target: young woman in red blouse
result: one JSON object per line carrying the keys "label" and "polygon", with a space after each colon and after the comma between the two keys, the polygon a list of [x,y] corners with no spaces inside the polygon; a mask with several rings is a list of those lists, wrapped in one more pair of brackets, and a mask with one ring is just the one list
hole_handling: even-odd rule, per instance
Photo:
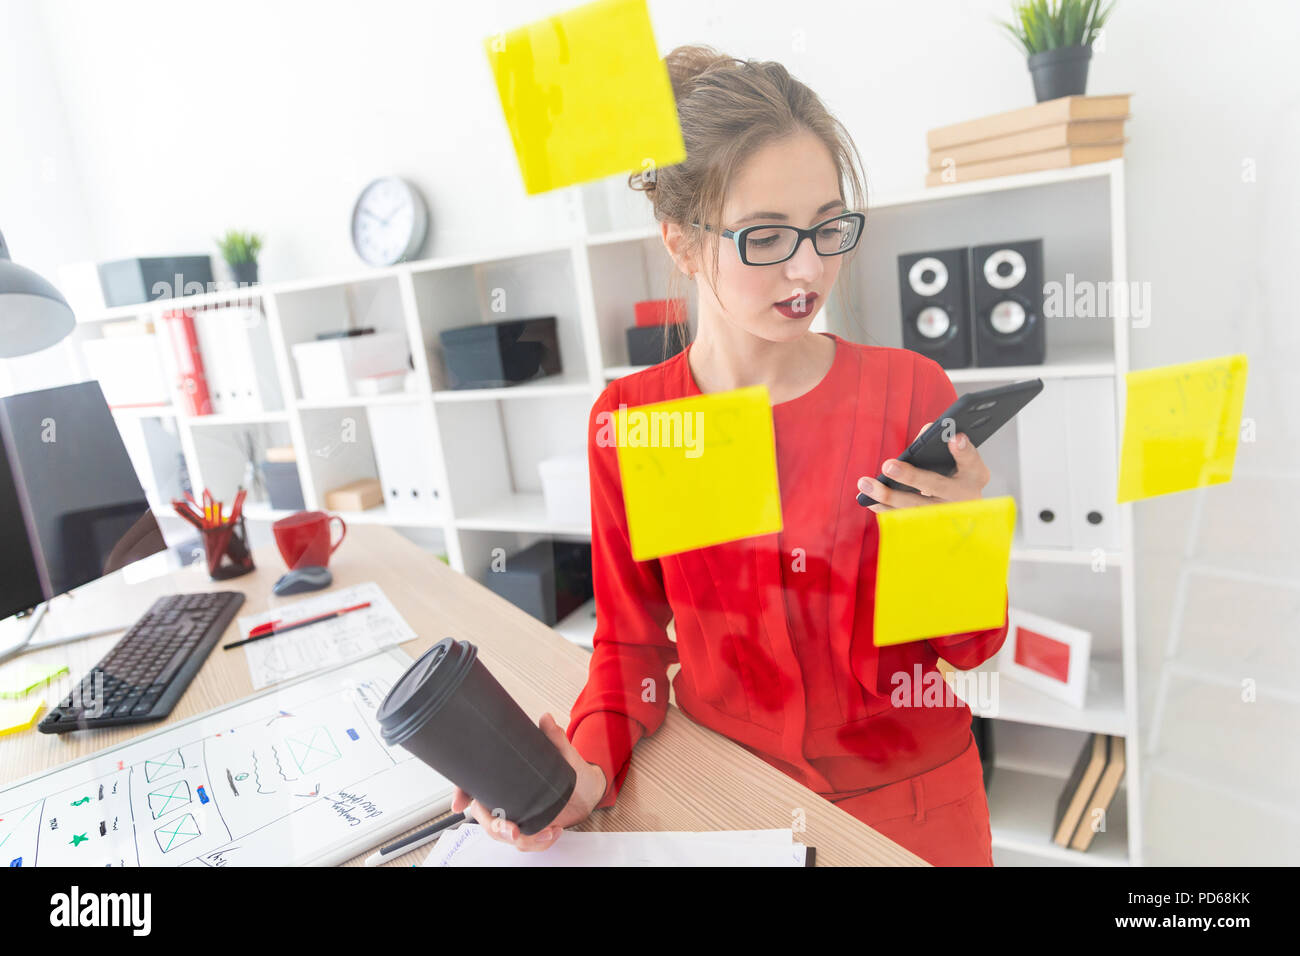
{"label": "young woman in red blouse", "polygon": [[[592,409],[589,425],[593,565],[598,623],[587,683],[573,707],[566,732],[547,714],[540,725],[579,771],[572,801],[550,827],[528,838],[460,793],[455,800],[495,836],[527,850],[548,848],[564,828],[615,802],[637,740],[656,731],[666,715],[669,666],[681,664],[672,682],[676,705],[694,720],[720,732],[923,858],[941,865],[992,865],[987,801],[968,706],[895,706],[890,695],[912,704],[916,676],[934,673],[939,656],[963,670],[989,659],[1003,643],[1005,627],[880,648],[872,643],[878,511],[980,497],[989,475],[977,452],[958,434],[949,445],[959,469],[950,479],[889,460],[957,397],[940,366],[908,350],[864,346],[809,330],[858,236],[861,219],[841,216],[865,205],[851,140],[814,94],[777,64],[734,60],[706,48],[686,47],[667,57],[687,151],[685,163],[660,169],[644,186],[652,199],[666,248],[680,272],[698,281],[698,330],[692,346],[670,360],[609,384]],[[761,384],[769,388],[773,409],[783,531],[647,561],[632,559],[616,453],[596,437],[614,409]],[[871,479],[882,465],[925,496],[891,491]],[[803,235],[772,229],[738,230],[758,224],[808,229]],[[854,501],[859,489],[881,503],[867,510]],[[842,198],[846,180],[855,201]]]}

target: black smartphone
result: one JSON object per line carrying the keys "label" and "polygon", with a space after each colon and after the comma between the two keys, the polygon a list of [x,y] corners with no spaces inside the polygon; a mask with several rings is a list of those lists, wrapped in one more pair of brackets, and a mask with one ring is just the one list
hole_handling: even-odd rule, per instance
{"label": "black smartphone", "polygon": [[[919,468],[948,477],[956,471],[956,463],[947,447],[947,440],[959,433],[964,433],[976,448],[998,430],[1043,389],[1042,379],[1034,379],[962,395],[905,450],[894,458]],[[881,474],[875,479],[887,487],[908,492],[916,492],[915,488]],[[857,496],[858,504],[868,507],[878,502],[860,491]]]}

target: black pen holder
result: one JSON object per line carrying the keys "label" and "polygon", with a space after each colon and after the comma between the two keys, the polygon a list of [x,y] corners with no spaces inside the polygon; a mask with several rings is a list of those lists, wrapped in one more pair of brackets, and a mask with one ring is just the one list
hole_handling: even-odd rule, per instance
{"label": "black pen holder", "polygon": [[240,576],[253,571],[255,567],[248,541],[244,518],[242,516],[236,520],[227,522],[220,527],[202,530],[202,536],[209,573],[212,580],[224,580]]}

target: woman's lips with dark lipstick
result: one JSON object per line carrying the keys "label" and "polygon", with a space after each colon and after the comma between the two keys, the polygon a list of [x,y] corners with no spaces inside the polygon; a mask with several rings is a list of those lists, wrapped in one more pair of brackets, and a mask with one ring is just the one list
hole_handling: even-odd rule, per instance
{"label": "woman's lips with dark lipstick", "polygon": [[[818,297],[814,292],[802,295],[804,308],[798,311],[803,312],[811,311]],[[802,297],[797,295],[774,304],[776,308],[793,309],[795,302]]]}

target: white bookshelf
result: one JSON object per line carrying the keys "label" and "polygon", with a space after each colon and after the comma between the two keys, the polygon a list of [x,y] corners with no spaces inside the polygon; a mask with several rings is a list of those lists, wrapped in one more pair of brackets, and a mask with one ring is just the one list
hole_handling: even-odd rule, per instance
{"label": "white bookshelf", "polygon": [[[1025,546],[1019,527],[1013,544],[1009,591],[1012,605],[1090,630],[1094,639],[1087,705],[1078,710],[1005,678],[999,682],[995,709],[970,701],[974,713],[993,718],[995,764],[988,792],[995,858],[1000,865],[1141,865],[1142,846],[1132,505],[1119,505],[1110,545],[1101,551]],[[848,339],[901,347],[896,258],[902,253],[1041,237],[1044,241],[1044,281],[1063,281],[1067,271],[1082,280],[1128,283],[1123,159],[1084,166],[992,179],[875,198],[870,204],[862,254],[831,308],[830,328]],[[947,373],[959,393],[1006,382],[1042,377],[1047,388],[1067,379],[1100,378],[1114,382],[1116,414],[1112,422],[1117,461],[1124,399],[1124,375],[1129,369],[1129,316],[1118,301],[1100,318],[1048,318],[1046,363],[1034,366],[954,369]],[[1110,810],[1107,829],[1085,853],[1057,847],[1049,838],[1056,801],[1087,734],[1097,732],[1126,738],[1125,781]],[[995,476],[984,494],[1019,494],[1019,449],[1015,428],[1006,428],[980,449]],[[976,670],[996,671],[996,658]],[[851,300],[852,314],[841,306]]]}
{"label": "white bookshelf", "polygon": [[[573,203],[585,235],[374,269],[217,292],[80,316],[77,337],[93,336],[106,321],[157,320],[168,309],[255,304],[266,319],[282,406],[232,415],[188,416],[177,394],[165,408],[119,410],[120,424],[148,419],[172,423],[193,484],[228,500],[244,473],[238,442],[246,431],[264,443],[294,446],[307,509],[323,508],[324,492],[348,479],[376,474],[367,421],[370,409],[389,404],[417,404],[430,424],[418,440],[431,444],[437,501],[421,512],[385,507],[343,515],[345,521],[418,529],[446,552],[451,567],[482,580],[493,548],[516,550],[543,536],[589,537],[589,526],[548,520],[536,464],[551,454],[585,450],[587,414],[608,381],[638,370],[629,365],[624,336],[637,300],[667,297],[671,265],[644,198],[615,178],[573,189]],[[1087,708],[1076,712],[1006,683],[996,729],[1016,728],[1007,745],[998,738],[998,765],[990,795],[995,850],[1023,862],[1094,865],[1141,863],[1132,510],[1124,504],[1117,547],[1105,551],[1105,572],[1098,574],[1092,552],[1016,546],[1012,554],[1012,603],[1029,593],[1049,615],[1058,603],[1085,602],[1100,668]],[[1065,254],[1080,253],[1096,278],[1126,282],[1123,160],[1002,178],[871,199],[863,244],[819,317],[819,325],[852,340],[899,346],[896,281],[878,281],[894,272],[896,254],[916,249],[1045,236],[1049,280]],[[1016,769],[1017,751],[1036,752],[1035,734],[1067,735],[1076,753],[1089,729],[1123,735],[1128,742],[1125,785],[1111,831],[1087,853],[1060,850],[1046,834],[1071,752],[1049,768]],[[480,322],[555,314],[564,374],[517,388],[449,390],[438,345],[440,330]],[[406,335],[414,369],[406,392],[322,402],[302,400],[291,346],[350,323]],[[952,370],[950,377],[958,389],[1026,378],[1110,377],[1116,382],[1116,410],[1123,410],[1123,375],[1128,368],[1128,315],[1116,314],[1104,330],[1080,326],[1049,335],[1047,363],[1037,367]],[[556,625],[564,637],[589,647],[595,624],[590,603]],[[255,500],[244,511],[251,522],[263,525],[287,514]],[[848,285],[856,315],[866,301],[866,329],[849,325],[843,286]],[[343,419],[350,420],[357,439],[343,447],[329,437]],[[991,466],[1015,472],[1014,457]]]}

